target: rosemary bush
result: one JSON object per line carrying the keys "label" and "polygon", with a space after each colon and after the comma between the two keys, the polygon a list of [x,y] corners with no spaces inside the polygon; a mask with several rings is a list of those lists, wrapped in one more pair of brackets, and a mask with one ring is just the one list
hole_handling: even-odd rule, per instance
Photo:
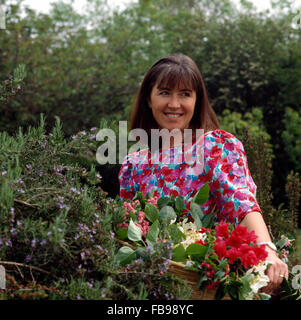
{"label": "rosemary bush", "polygon": [[120,266],[116,261],[115,256],[120,244],[116,242],[112,227],[112,211],[117,204],[100,187],[102,178],[96,170],[93,156],[96,146],[95,136],[96,128],[91,128],[90,132],[82,131],[67,140],[63,134],[59,117],[51,133],[45,134],[44,118],[42,115],[40,126],[36,128],[30,127],[25,134],[21,130],[13,137],[4,132],[0,134],[0,263],[6,268],[7,278],[7,290],[0,290],[0,298],[39,299],[146,299],[158,297],[165,299],[187,297],[187,290],[179,286],[180,281],[160,272],[164,266],[164,255],[163,248],[159,248],[154,254],[158,257],[155,262],[147,266],[147,272],[159,275],[154,279],[147,279],[145,272],[146,266],[138,262],[133,263],[133,268],[141,268],[135,273],[120,273]]}

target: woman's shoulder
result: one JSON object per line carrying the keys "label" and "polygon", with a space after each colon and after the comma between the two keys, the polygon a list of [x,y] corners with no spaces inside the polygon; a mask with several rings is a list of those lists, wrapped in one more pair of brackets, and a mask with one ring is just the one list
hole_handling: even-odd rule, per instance
{"label": "woman's shoulder", "polygon": [[233,134],[227,131],[220,129],[214,129],[216,130],[209,131],[204,133],[205,147],[207,143],[211,145],[211,147],[215,146],[229,150],[238,149],[243,150],[243,146],[240,140]]}
{"label": "woman's shoulder", "polygon": [[239,141],[239,139],[233,134],[224,130],[220,129],[216,129],[214,130],[205,132],[204,134],[205,138],[212,140],[214,140],[220,143],[224,143],[228,141],[233,142]]}
{"label": "woman's shoulder", "polygon": [[224,130],[220,129],[216,129],[214,130],[208,131],[204,133],[204,136],[208,138],[220,139],[224,140],[229,139],[237,139],[233,134]]}

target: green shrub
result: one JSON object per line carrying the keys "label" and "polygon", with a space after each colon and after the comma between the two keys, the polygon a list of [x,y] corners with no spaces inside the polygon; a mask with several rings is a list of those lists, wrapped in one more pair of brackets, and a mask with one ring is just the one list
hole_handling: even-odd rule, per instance
{"label": "green shrub", "polygon": [[157,259],[148,259],[157,263],[149,265],[147,272],[156,275],[152,280],[145,276],[144,265],[136,261],[132,262],[136,273],[121,272],[120,267],[115,258],[120,244],[115,240],[112,224],[112,217],[116,204],[100,187],[102,178],[95,169],[92,155],[96,147],[95,134],[96,128],[92,128],[89,133],[82,131],[70,138],[64,138],[58,117],[55,128],[46,136],[44,128],[44,119],[42,115],[40,127],[31,128],[24,134],[21,129],[14,137],[4,132],[0,133],[0,263],[7,268],[8,280],[7,290],[0,290],[0,298],[39,299],[143,299],[162,295],[162,299],[174,297],[182,298],[187,296],[187,292],[181,288],[179,281],[165,274],[159,275],[166,259],[162,253],[163,248],[155,252]]}
{"label": "green shrub", "polygon": [[14,74],[9,76],[9,79],[4,80],[2,84],[0,82],[0,106],[3,106],[9,102],[10,98],[15,96],[22,88],[23,81],[26,76],[25,68],[25,64],[19,64],[17,68],[14,69],[13,73]]}
{"label": "green shrub", "polygon": [[280,203],[276,208],[273,204],[273,199],[272,178],[273,174],[272,167],[272,156],[268,145],[263,136],[252,136],[246,131],[243,142],[248,160],[248,165],[253,179],[257,187],[256,197],[263,214],[263,216],[273,239],[279,238],[281,234],[288,234],[295,238],[296,238],[298,226],[298,211],[301,192],[299,174],[292,172],[287,176],[287,178],[285,189],[289,205],[285,208],[285,203]]}
{"label": "green shrub", "polygon": [[285,130],[282,132],[281,136],[283,140],[285,150],[289,156],[289,160],[293,163],[295,170],[301,172],[301,160],[300,162],[301,154],[301,116],[300,112],[296,111],[289,107],[286,107],[283,122],[285,126]]}

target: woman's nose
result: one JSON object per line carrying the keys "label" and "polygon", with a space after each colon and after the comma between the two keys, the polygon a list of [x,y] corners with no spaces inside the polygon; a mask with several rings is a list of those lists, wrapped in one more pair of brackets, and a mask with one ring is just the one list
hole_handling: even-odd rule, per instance
{"label": "woman's nose", "polygon": [[168,105],[171,108],[179,108],[180,106],[180,102],[177,96],[175,95],[171,95],[170,98]]}

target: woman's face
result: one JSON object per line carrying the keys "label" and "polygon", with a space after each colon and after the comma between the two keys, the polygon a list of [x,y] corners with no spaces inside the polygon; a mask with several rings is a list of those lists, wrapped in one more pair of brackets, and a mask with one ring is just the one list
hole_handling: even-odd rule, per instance
{"label": "woman's face", "polygon": [[149,106],[152,110],[153,115],[158,125],[159,129],[165,128],[169,130],[176,129],[184,130],[189,128],[189,125],[194,113],[194,110],[196,102],[196,92],[192,89],[183,87],[177,88],[158,88],[157,83],[152,89],[150,97]]}

